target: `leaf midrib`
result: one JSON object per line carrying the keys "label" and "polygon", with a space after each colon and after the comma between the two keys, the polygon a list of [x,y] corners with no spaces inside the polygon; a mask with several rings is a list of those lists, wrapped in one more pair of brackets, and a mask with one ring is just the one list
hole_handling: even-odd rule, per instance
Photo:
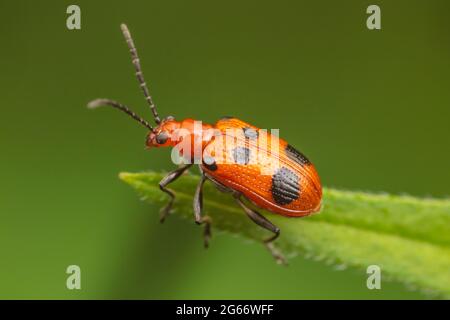
{"label": "leaf midrib", "polygon": [[[450,247],[443,244],[432,241],[425,241],[422,239],[414,237],[410,237],[403,234],[399,236],[393,233],[387,232],[383,230],[374,229],[352,223],[341,223],[336,221],[322,220],[324,219],[319,220],[309,219],[307,223],[311,223],[324,224],[334,226],[342,226],[350,229],[354,229],[359,230],[363,232],[369,232],[375,234],[385,235],[391,237],[395,239],[403,240],[407,240],[427,245],[439,247],[443,249],[449,249]],[[233,207],[229,205],[225,204],[221,204],[215,200],[205,197],[203,201],[207,205],[226,211],[231,211],[237,214],[242,214],[242,211],[237,207]],[[192,199],[192,195],[179,190],[177,190],[177,197],[182,198],[188,200]],[[147,188],[159,192],[159,188],[153,187],[146,183],[140,182]]]}

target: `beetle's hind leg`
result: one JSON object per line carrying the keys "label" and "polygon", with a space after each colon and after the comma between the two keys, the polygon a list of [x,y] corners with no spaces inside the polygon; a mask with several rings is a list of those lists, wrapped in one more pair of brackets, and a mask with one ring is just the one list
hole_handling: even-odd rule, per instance
{"label": "beetle's hind leg", "polygon": [[287,264],[287,262],[283,255],[274,247],[273,242],[275,240],[279,237],[280,233],[280,229],[258,212],[250,208],[242,201],[240,193],[235,193],[234,197],[236,201],[243,209],[249,218],[258,225],[265,229],[270,231],[275,234],[267,239],[263,240],[264,245],[265,245],[275,259],[277,263],[282,264]]}
{"label": "beetle's hind leg", "polygon": [[175,199],[175,195],[173,191],[165,187],[169,184],[174,181],[182,175],[188,168],[192,166],[192,164],[188,164],[186,165],[178,168],[174,170],[168,174],[160,181],[159,186],[161,190],[170,196],[170,199],[166,206],[161,209],[160,218],[160,222],[163,223],[169,214],[172,207]]}
{"label": "beetle's hind leg", "polygon": [[208,216],[202,216],[203,206],[203,189],[204,183],[207,179],[203,173],[201,179],[196,189],[193,202],[193,207],[195,215],[195,222],[200,225],[204,223],[204,244],[205,248],[208,248],[211,237],[211,218]]}

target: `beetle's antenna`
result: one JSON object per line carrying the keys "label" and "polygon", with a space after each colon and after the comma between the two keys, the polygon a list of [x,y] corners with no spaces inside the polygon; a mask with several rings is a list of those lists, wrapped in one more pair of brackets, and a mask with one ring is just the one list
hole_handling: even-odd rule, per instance
{"label": "beetle's antenna", "polygon": [[130,116],[144,126],[152,131],[154,131],[152,127],[149,123],[132,111],[126,106],[113,100],[107,99],[98,99],[91,101],[87,104],[88,108],[93,109],[102,106],[111,106],[120,110],[124,112]]}
{"label": "beetle's antenna", "polygon": [[139,59],[135,45],[128,28],[125,24],[121,24],[121,29],[126,41],[129,48],[132,59],[132,62],[134,66],[136,71],[135,73],[141,88],[144,94],[145,98],[149,105],[153,114],[155,122],[158,124],[161,122],[157,112],[156,107],[150,94],[144,78],[140,63],[140,59]]}

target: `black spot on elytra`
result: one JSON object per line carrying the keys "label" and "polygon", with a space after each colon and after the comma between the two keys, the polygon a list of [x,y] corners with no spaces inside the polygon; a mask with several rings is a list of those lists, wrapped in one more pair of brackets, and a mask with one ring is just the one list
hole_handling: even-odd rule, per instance
{"label": "black spot on elytra", "polygon": [[216,162],[214,158],[209,156],[204,156],[203,159],[203,164],[208,170],[215,171],[218,169]]}
{"label": "black spot on elytra", "polygon": [[236,164],[245,165],[249,163],[250,159],[250,149],[249,149],[245,147],[237,147],[232,150],[232,154],[234,161]]}
{"label": "black spot on elytra", "polygon": [[309,165],[310,163],[310,161],[306,158],[307,157],[300,152],[290,145],[287,145],[287,146],[285,149],[285,151],[288,157],[292,160],[298,163],[303,166],[304,165]]}
{"label": "black spot on elytra", "polygon": [[220,118],[220,120],[227,120],[235,118],[236,117],[230,116],[222,116],[224,117]]}
{"label": "black spot on elytra", "polygon": [[257,139],[258,137],[258,131],[252,128],[244,127],[243,130],[245,137],[249,139]]}
{"label": "black spot on elytra", "polygon": [[299,198],[300,194],[300,190],[299,179],[298,175],[291,170],[285,167],[281,167],[272,177],[272,181],[271,192],[274,200],[277,204],[282,205],[286,205]]}

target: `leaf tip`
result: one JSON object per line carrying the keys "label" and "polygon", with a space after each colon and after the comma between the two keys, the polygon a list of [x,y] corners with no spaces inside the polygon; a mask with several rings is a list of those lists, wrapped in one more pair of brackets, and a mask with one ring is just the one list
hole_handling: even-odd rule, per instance
{"label": "leaf tip", "polygon": [[135,174],[127,172],[120,172],[118,176],[119,176],[119,179],[127,183],[131,183],[133,178],[134,175],[135,177]]}

